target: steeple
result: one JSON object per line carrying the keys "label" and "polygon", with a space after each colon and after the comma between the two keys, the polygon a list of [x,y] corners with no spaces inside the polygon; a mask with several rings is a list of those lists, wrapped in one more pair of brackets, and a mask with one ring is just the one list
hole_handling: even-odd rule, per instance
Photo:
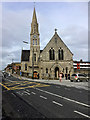
{"label": "steeple", "polygon": [[32,17],[31,30],[31,34],[39,34],[38,30],[38,26],[36,14],[35,7],[34,8],[33,17]]}
{"label": "steeple", "polygon": [[36,11],[35,10],[35,6],[34,9],[32,22],[37,22]]}

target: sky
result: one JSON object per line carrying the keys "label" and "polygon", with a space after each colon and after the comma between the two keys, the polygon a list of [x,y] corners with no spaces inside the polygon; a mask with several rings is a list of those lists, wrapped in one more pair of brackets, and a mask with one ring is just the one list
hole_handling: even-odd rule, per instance
{"label": "sky", "polygon": [[[55,28],[57,28],[57,32],[63,41],[71,51],[73,54],[73,60],[78,60],[82,59],[84,61],[88,61],[88,2],[36,2],[35,5],[36,12],[38,24],[39,24],[40,42],[40,49],[43,49],[47,44],[53,36],[55,32]],[[29,50],[30,48],[30,34],[32,18],[33,14],[34,4],[33,2],[3,2],[2,5],[2,45],[0,45],[0,53],[2,53],[2,59],[0,59],[0,62],[2,62],[2,68],[0,65],[0,69],[4,69],[5,67],[13,61],[14,62],[20,62],[21,60],[21,51],[22,49],[26,50],[25,49]],[[29,44],[26,44],[22,42],[25,41],[29,42]],[[1,50],[2,47],[2,52]]]}

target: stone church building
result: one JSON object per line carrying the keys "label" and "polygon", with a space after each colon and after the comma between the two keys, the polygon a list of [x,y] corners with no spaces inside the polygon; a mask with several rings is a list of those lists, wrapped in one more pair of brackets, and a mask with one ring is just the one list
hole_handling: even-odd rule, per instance
{"label": "stone church building", "polygon": [[34,9],[33,16],[31,25],[30,42],[30,50],[22,50],[21,61],[21,69],[22,75],[36,78],[45,79],[59,79],[59,75],[62,71],[64,78],[66,74],[70,74],[69,75],[73,73],[73,55],[72,53],[62,40],[57,33],[57,31],[55,28],[55,32],[51,39],[47,44],[43,50],[40,50],[40,36],[38,28],[38,24],[36,14],[35,7]]}

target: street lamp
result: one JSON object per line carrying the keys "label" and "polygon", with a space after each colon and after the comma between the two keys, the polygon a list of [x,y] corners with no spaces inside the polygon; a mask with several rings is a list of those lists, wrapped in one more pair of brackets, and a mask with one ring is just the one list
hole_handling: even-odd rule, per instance
{"label": "street lamp", "polygon": [[[33,78],[34,66],[34,50],[33,48],[32,55],[32,80]],[[24,41],[23,42],[23,43],[28,44],[30,44],[28,42]]]}

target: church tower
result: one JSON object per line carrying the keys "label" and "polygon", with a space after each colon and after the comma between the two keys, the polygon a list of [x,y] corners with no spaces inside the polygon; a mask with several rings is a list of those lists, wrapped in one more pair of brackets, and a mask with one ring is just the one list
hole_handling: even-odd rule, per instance
{"label": "church tower", "polygon": [[32,66],[33,67],[38,65],[38,60],[40,53],[40,40],[39,35],[38,26],[36,14],[35,7],[34,8],[33,16],[31,26],[30,40],[30,59],[29,57],[30,62],[30,66]]}

